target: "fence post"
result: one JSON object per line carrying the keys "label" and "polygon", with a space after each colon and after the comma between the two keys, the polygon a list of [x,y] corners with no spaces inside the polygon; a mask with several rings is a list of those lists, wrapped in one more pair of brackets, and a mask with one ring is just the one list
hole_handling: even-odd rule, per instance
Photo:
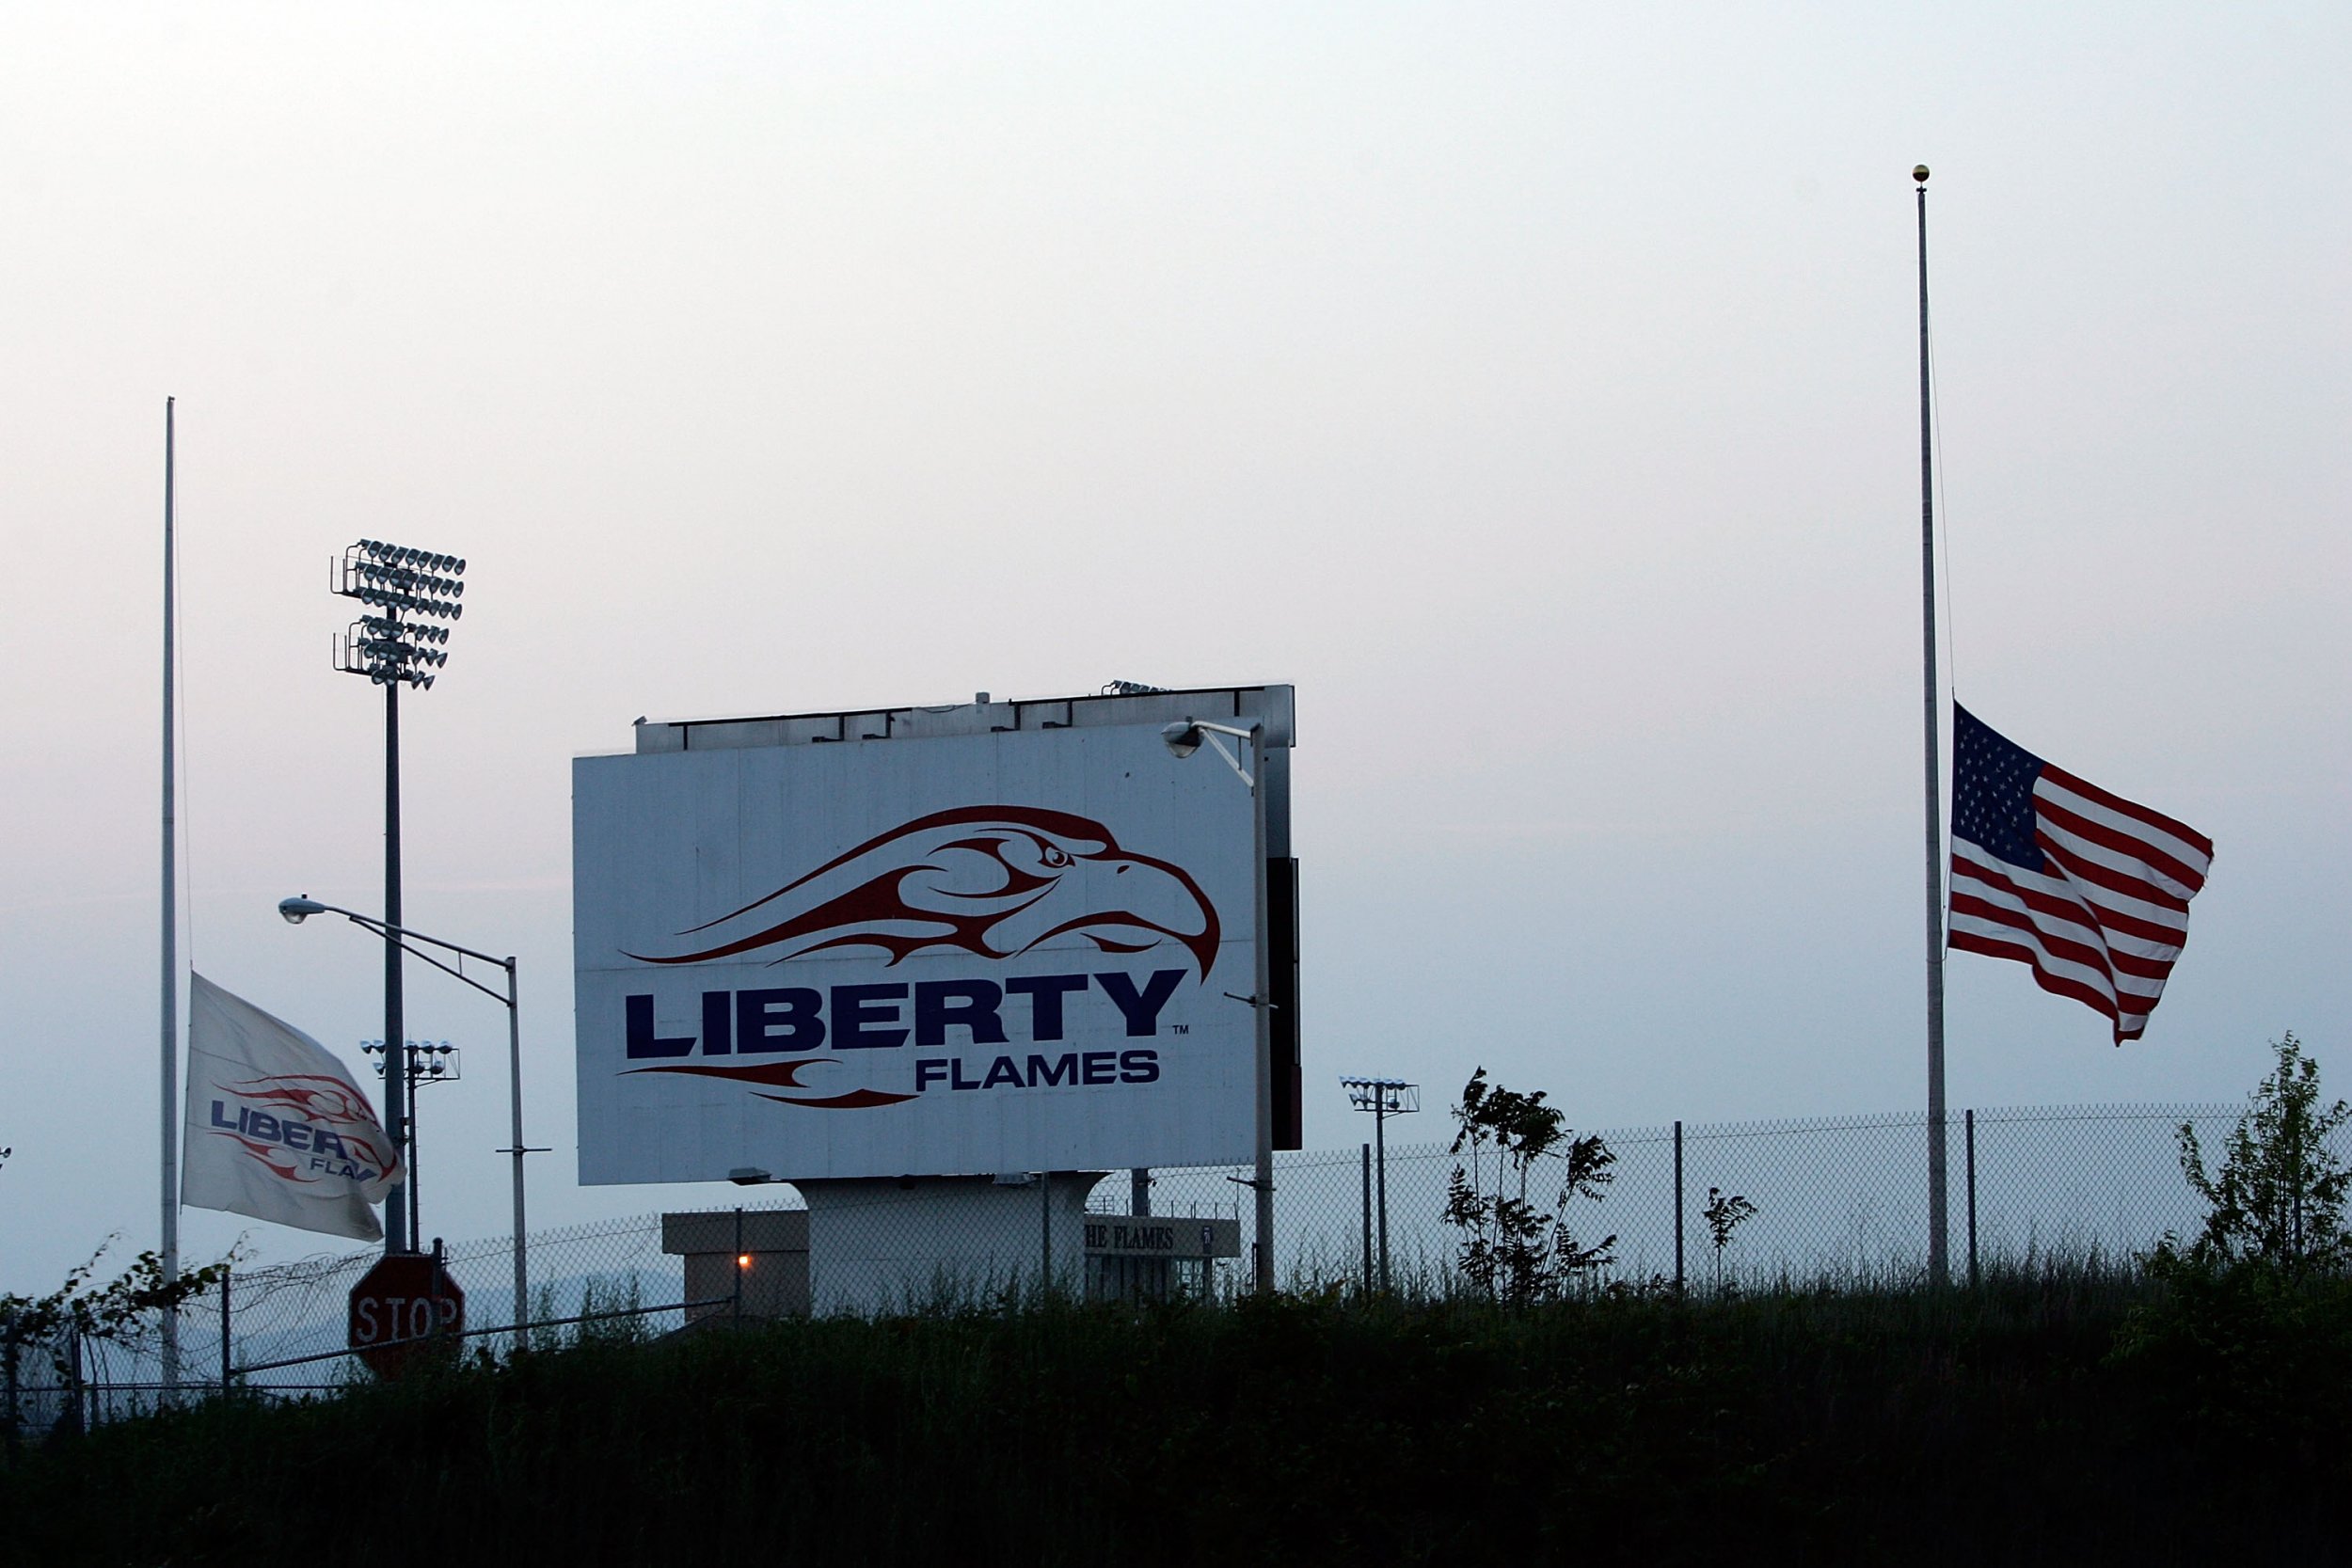
{"label": "fence post", "polygon": [[1974,1109],[1964,1111],[1965,1187],[1969,1285],[1973,1289],[1978,1286],[1979,1279],[1978,1242],[1976,1144]]}
{"label": "fence post", "polygon": [[1051,1223],[1050,1171],[1040,1171],[1039,1181],[1041,1197],[1041,1303],[1045,1293],[1050,1293],[1053,1287],[1052,1228]]}
{"label": "fence post", "polygon": [[746,1266],[743,1249],[743,1210],[739,1204],[734,1211],[734,1244],[732,1259],[733,1288],[731,1305],[732,1325],[739,1328],[741,1318],[743,1277]]}
{"label": "fence post", "polygon": [[443,1238],[437,1236],[434,1238],[432,1255],[434,1271],[433,1289],[434,1296],[428,1314],[428,1337],[437,1337],[442,1327],[441,1301],[446,1297],[447,1283]]}
{"label": "fence post", "polygon": [[70,1352],[70,1387],[73,1418],[72,1431],[87,1433],[90,1429],[89,1405],[83,1371],[83,1343],[79,1328],[68,1329]]}
{"label": "fence post", "polygon": [[221,1277],[219,1308],[221,1341],[219,1364],[221,1395],[225,1400],[231,1392],[232,1354],[231,1274],[225,1267]]}
{"label": "fence post", "polygon": [[1367,1142],[1361,1145],[1361,1227],[1364,1290],[1368,1292],[1374,1289],[1375,1281],[1373,1247],[1373,1195],[1372,1145]]}
{"label": "fence post", "polygon": [[4,1343],[7,1423],[5,1437],[12,1447],[21,1427],[19,1363],[20,1328],[12,1319],[7,1325]]}
{"label": "fence post", "polygon": [[1673,1123],[1674,1184],[1675,1287],[1677,1296],[1683,1293],[1685,1287],[1685,1196],[1683,1123],[1678,1119]]}

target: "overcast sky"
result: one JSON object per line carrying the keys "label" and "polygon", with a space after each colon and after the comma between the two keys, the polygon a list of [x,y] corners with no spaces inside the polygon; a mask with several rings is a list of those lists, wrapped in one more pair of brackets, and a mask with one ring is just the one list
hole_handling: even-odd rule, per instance
{"label": "overcast sky", "polygon": [[[573,1186],[568,759],[627,746],[631,719],[1090,691],[1108,680],[1295,683],[1310,1146],[1354,1144],[1337,1073],[1404,1074],[1442,1101],[1476,1066],[1562,1101],[1579,1126],[1917,1108],[1924,1099],[1914,162],[1929,162],[1953,660],[1960,698],[2026,747],[2211,834],[2217,863],[2149,1037],[2119,1052],[2097,1014],[2036,990],[2024,968],[1961,954],[1949,967],[1952,1104],[2238,1098],[2291,1027],[2352,1092],[2347,1037],[2347,209],[2352,10],[2283,6],[801,6],[8,7],[0,34],[0,1289],[45,1287],[109,1230],[148,1246],[156,1229],[158,622],[163,398],[179,397],[184,614],[186,935],[199,969],[345,1053],[380,1030],[379,958],[352,927],[277,920],[287,893],[369,907],[380,899],[380,702],[331,664],[327,558],[363,535],[469,557],[468,606],[441,684],[406,705],[408,917],[420,928],[521,957],[537,1218],[551,1222],[714,1201],[721,1189]],[[428,1230],[458,1238],[504,1230],[502,1014],[425,972],[409,984],[411,1030],[471,1048],[467,1082],[425,1097]],[[318,1251],[327,1240],[192,1211],[194,1259],[249,1231],[265,1258]]]}

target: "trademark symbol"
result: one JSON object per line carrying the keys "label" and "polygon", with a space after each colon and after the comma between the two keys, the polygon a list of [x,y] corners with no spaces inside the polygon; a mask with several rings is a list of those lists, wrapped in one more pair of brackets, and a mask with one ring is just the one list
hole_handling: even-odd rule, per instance
{"label": "trademark symbol", "polygon": [[1172,1032],[1178,1035],[1187,1035],[1189,1031],[1189,1023],[1179,1022],[1172,1025]]}

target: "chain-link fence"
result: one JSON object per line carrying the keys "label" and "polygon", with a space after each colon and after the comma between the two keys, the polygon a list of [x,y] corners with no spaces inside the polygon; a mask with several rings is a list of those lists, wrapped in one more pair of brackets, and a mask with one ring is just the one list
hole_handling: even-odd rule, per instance
{"label": "chain-link fence", "polygon": [[[461,1345],[491,1354],[594,1338],[652,1338],[709,1319],[993,1307],[1055,1294],[1230,1296],[1250,1278],[1251,1172],[1240,1166],[817,1184],[736,1208],[595,1222],[530,1237],[528,1300],[517,1301],[512,1238],[459,1243],[441,1251],[439,1267],[466,1299]],[[1605,1130],[1611,1179],[1597,1198],[1571,1197],[1560,1212],[1581,1244],[1608,1243],[1608,1262],[1581,1276],[1594,1284],[1668,1282],[1699,1291],[1793,1284],[1873,1284],[1924,1277],[1928,1248],[1927,1120],[1915,1114]],[[2200,1104],[1988,1110],[1956,1114],[1947,1125],[1952,1275],[2046,1258],[2125,1263],[2169,1231],[2193,1233],[2203,1215],[2179,1167],[2176,1129],[2190,1123],[2211,1148],[2233,1127],[2242,1106]],[[1441,1142],[1277,1156],[1275,1275],[1289,1289],[1380,1284],[1413,1295],[1461,1290],[1466,1231],[1448,1218],[1449,1184],[1468,1161]],[[383,1256],[373,1250],[237,1271],[178,1311],[178,1388],[299,1398],[367,1375],[349,1352],[351,1290]],[[167,1394],[160,1321],[127,1335],[25,1342],[0,1331],[0,1424],[21,1433],[151,1410]],[[1561,1182],[1557,1162],[1536,1162],[1525,1196],[1549,1214]],[[430,1319],[421,1332],[437,1338],[456,1327]]]}
{"label": "chain-link fence", "polygon": [[[1600,1132],[1614,1161],[1598,1199],[1572,1198],[1561,1212],[1581,1244],[1615,1239],[1596,1281],[1758,1285],[1873,1282],[1924,1276],[1929,1249],[1928,1119],[1922,1115],[1894,1114],[1732,1123],[1677,1123]],[[2209,1149],[2237,1123],[2239,1104],[2015,1108],[1960,1112],[1947,1120],[1947,1236],[1952,1274],[2054,1257],[2126,1262],[2169,1231],[2193,1234],[2202,1221],[2201,1204],[2180,1172],[2177,1128],[2191,1124]],[[1376,1164],[1372,1149],[1279,1156],[1276,1163],[1278,1276],[1296,1286],[1379,1277],[1384,1228],[1391,1288],[1439,1292],[1454,1286],[1466,1232],[1446,1219],[1450,1180],[1470,1161],[1444,1143],[1391,1144]],[[1155,1172],[1154,1190],[1163,1203],[1216,1202],[1230,1171]],[[1561,1187],[1557,1161],[1536,1162],[1526,1196],[1547,1208]],[[1734,1196],[1753,1207],[1717,1240],[1707,1209],[1718,1197],[1728,1218]]]}

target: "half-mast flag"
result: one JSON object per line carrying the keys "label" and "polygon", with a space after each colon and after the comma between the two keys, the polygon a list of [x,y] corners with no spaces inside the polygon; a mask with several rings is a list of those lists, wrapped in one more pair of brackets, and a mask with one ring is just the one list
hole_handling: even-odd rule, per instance
{"label": "half-mast flag", "polygon": [[192,973],[181,1202],[367,1242],[383,1234],[371,1206],[405,1177],[394,1150],[367,1099],[336,1058],[309,1036]]}
{"label": "half-mast flag", "polygon": [[2214,850],[2209,839],[2180,822],[2089,784],[2015,745],[1955,704],[1951,873],[1948,934],[1950,947],[2026,962],[2042,989],[2083,1002],[2112,1020],[2116,1043],[2140,1037],[2185,941],[2189,900],[2204,884]]}

